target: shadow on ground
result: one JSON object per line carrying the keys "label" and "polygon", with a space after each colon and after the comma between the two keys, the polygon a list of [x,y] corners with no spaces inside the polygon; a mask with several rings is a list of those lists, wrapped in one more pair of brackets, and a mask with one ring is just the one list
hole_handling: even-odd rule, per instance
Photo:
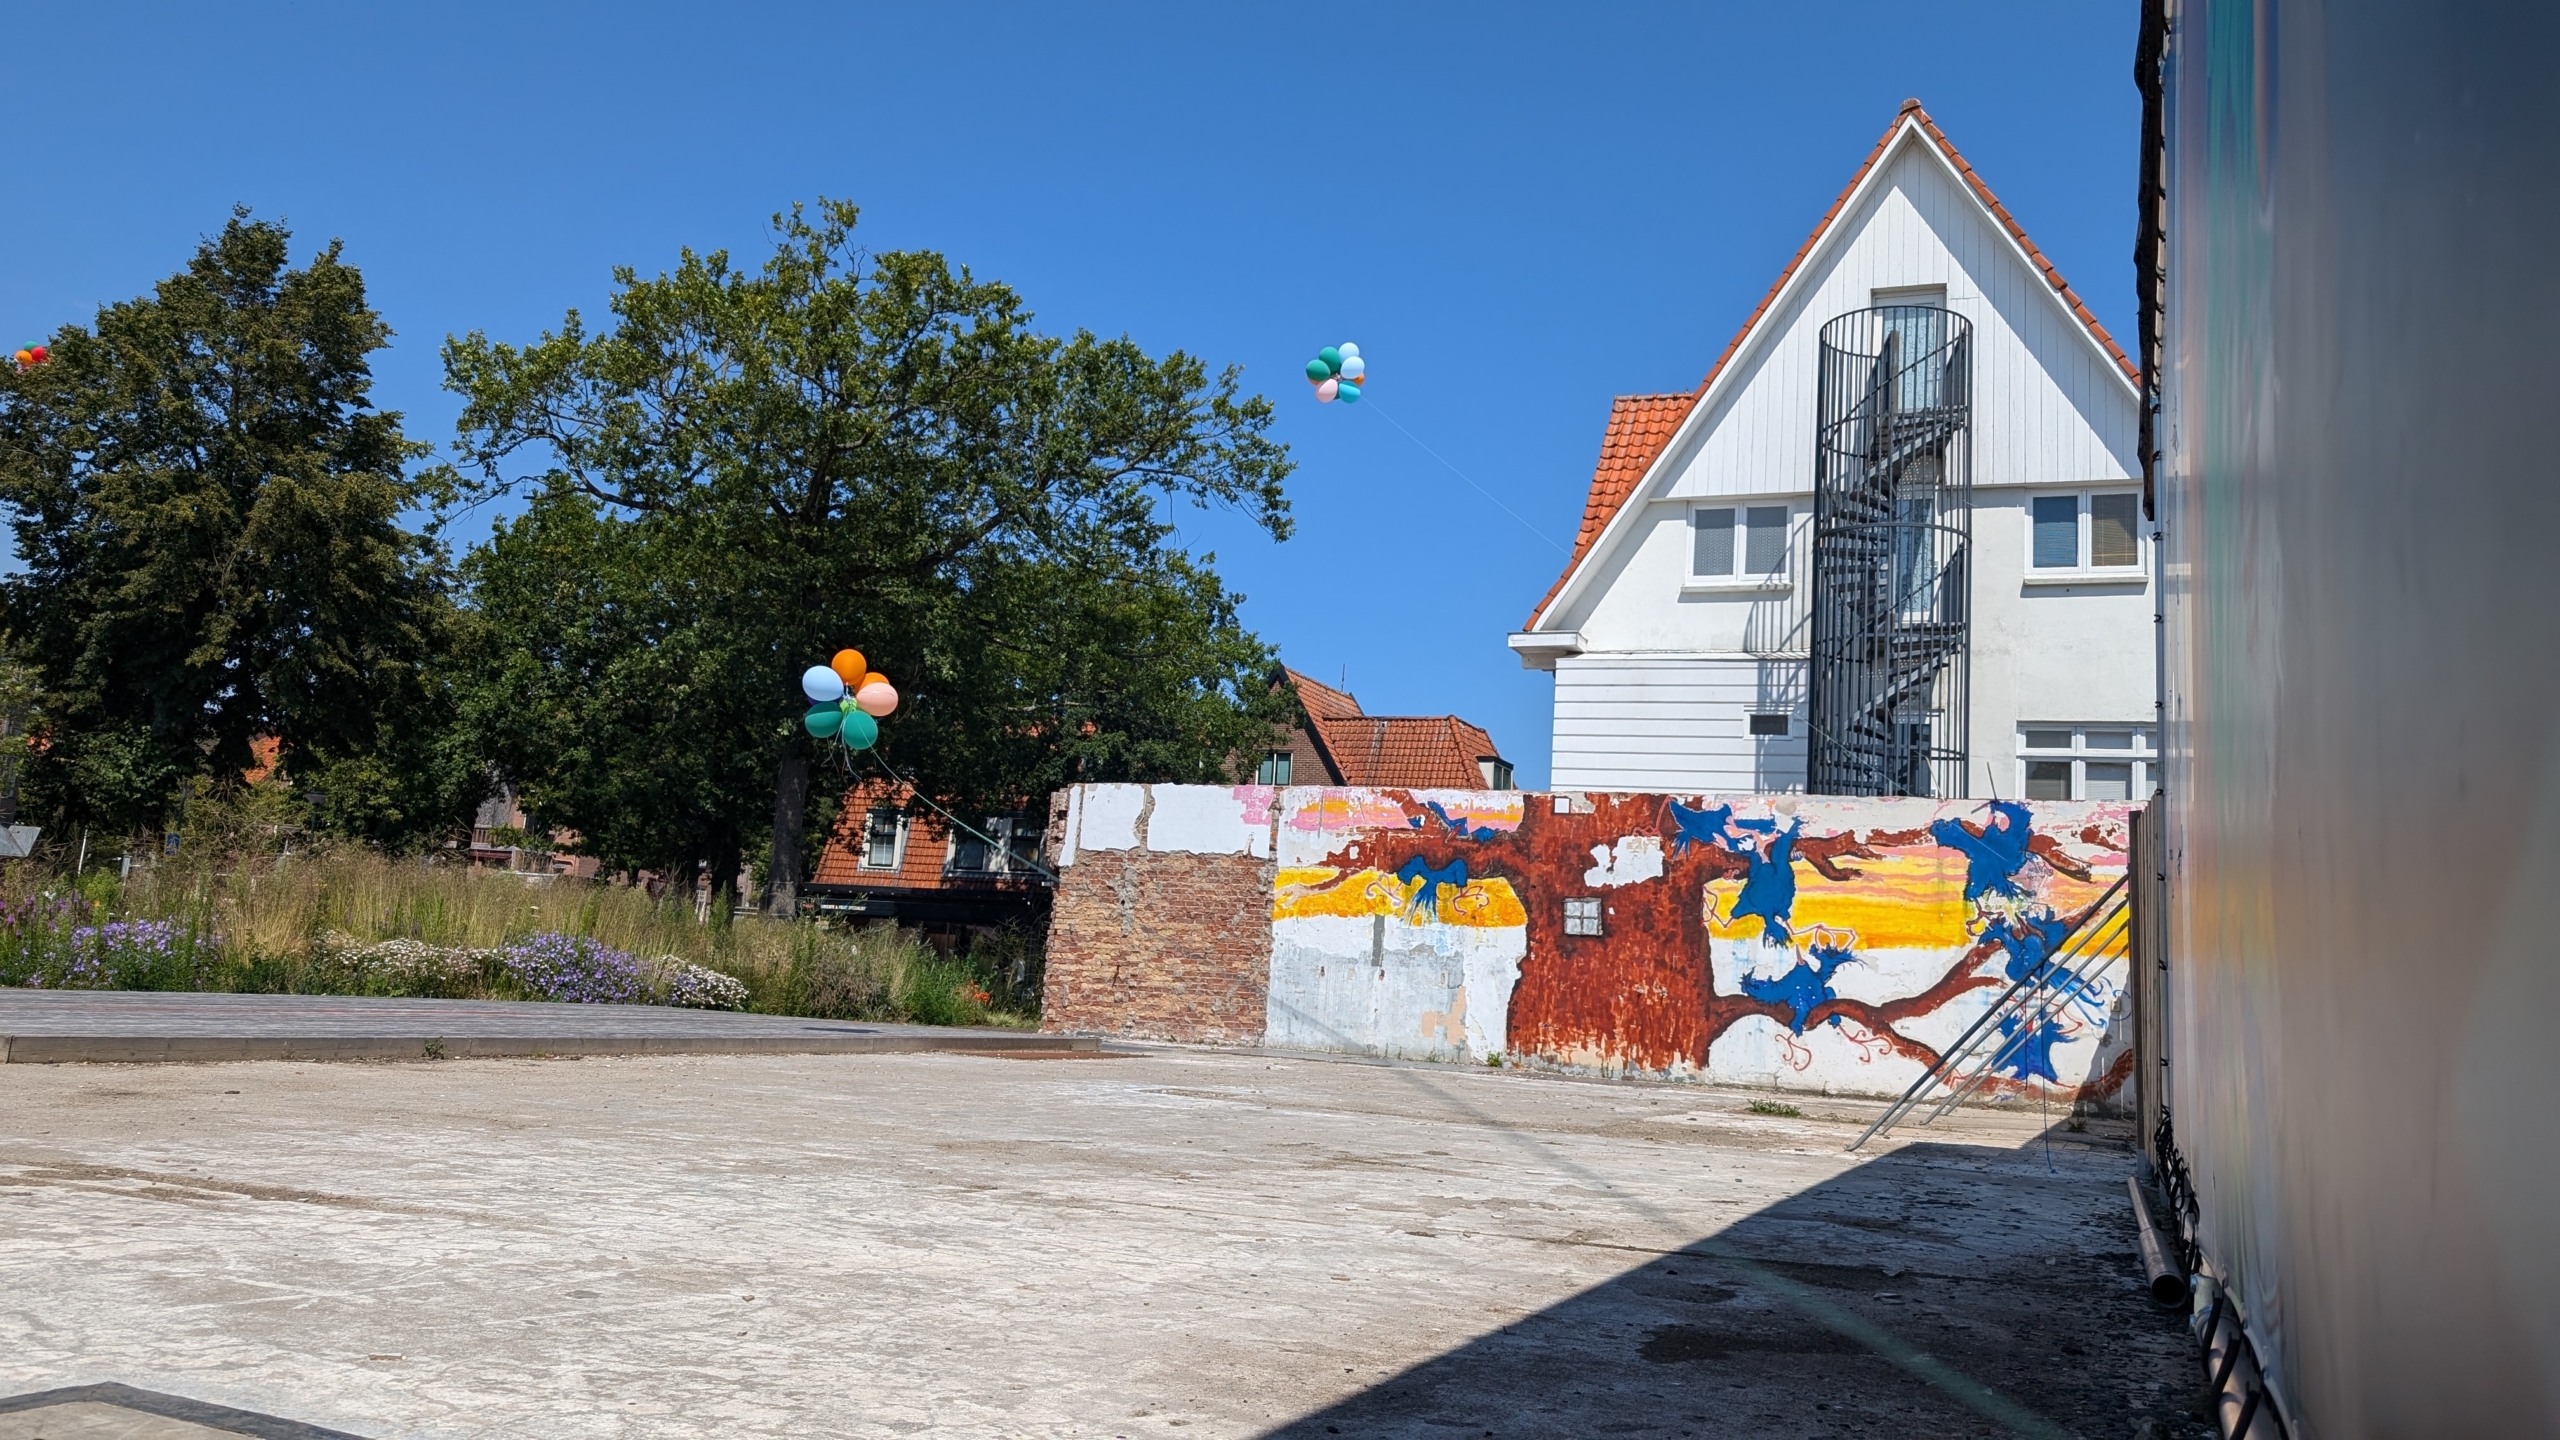
{"label": "shadow on ground", "polygon": [[2156,1307],[2145,1294],[2122,1177],[2133,1167],[2129,1149],[2058,1132],[2019,1150],[1925,1143],[1889,1154],[1591,1289],[1269,1433],[1284,1440],[1324,1437],[1783,1436],[2211,1436],[2192,1408],[2202,1387],[2196,1347],[2178,1314]]}

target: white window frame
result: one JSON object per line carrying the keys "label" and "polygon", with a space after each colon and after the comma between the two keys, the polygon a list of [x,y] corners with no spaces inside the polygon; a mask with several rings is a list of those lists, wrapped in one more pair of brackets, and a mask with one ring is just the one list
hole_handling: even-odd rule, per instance
{"label": "white window frame", "polygon": [[[1683,592],[1786,592],[1795,589],[1798,542],[1811,514],[1792,498],[1760,496],[1731,496],[1690,502],[1684,513]],[[1700,514],[1720,510],[1734,513],[1734,571],[1723,575],[1702,575],[1696,569],[1697,532]],[[1750,533],[1749,512],[1754,509],[1783,509],[1787,514],[1778,570],[1764,574],[1747,573]]]}
{"label": "white window frame", "polygon": [[[2127,803],[2144,804],[2157,784],[2160,760],[2153,725],[2148,722],[2021,722],[2016,728],[2015,796],[2027,797],[2029,765],[2038,761],[2070,763],[2070,800],[2079,801],[2087,798],[2087,764],[2125,762],[2131,765],[2130,791]],[[2090,732],[2132,732],[2130,749],[2098,749],[2090,747],[2086,738]],[[2068,731],[2072,739],[2069,749],[2028,746],[2028,735],[2037,731]]]}
{"label": "white window frame", "polygon": [[[2153,550],[2151,529],[2139,513],[2139,486],[2112,483],[2066,489],[2042,488],[2026,491],[2023,506],[2022,576],[2027,585],[2147,584]],[[2092,551],[2092,498],[2111,495],[2129,495],[2136,498],[2136,562],[2128,566],[2094,566],[2089,562]],[[2070,567],[2039,568],[2035,562],[2036,526],[2034,512],[2037,500],[2068,497],[2075,501],[2075,563]]]}
{"label": "white window frame", "polygon": [[[1032,829],[1027,816],[987,816],[980,828],[984,839],[969,835],[965,830],[952,829],[943,869],[948,876],[1003,876],[1027,871],[1037,862],[1041,833]],[[959,863],[963,845],[979,844],[986,848],[986,863],[977,868],[963,868]],[[1031,842],[1027,852],[1017,855],[1025,838]]]}
{"label": "white window frame", "polygon": [[1599,896],[1576,896],[1566,898],[1562,933],[1569,937],[1602,937],[1605,932],[1604,907]]}
{"label": "white window frame", "polygon": [[894,809],[888,806],[876,805],[865,809],[858,836],[858,869],[878,874],[898,873],[903,871],[909,837],[911,818],[902,810],[896,810],[892,861],[887,867],[871,864],[871,821],[879,811]]}

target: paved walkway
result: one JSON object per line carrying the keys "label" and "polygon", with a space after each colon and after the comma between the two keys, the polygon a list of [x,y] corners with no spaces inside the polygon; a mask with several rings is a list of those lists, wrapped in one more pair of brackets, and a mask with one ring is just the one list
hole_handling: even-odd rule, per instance
{"label": "paved walkway", "polygon": [[1099,1042],[1015,1031],[876,1024],[645,1006],[247,994],[33,990],[0,988],[0,1063],[125,1062],[291,1059],[392,1059],[698,1053],[901,1053],[936,1050],[1097,1050]]}
{"label": "paved walkway", "polygon": [[432,1065],[0,1066],[0,1395],[115,1383],[375,1439],[974,1436],[1463,1440],[1499,1437],[2095,1436],[2204,1435],[2183,1408],[2197,1386],[2194,1341],[2145,1296],[2123,1180],[2134,1158],[2104,1124],[2041,1138],[2035,1113],[1966,1112],[1865,1155],[1843,1153],[1875,1107],[1800,1097],[1801,1117],[1750,1114],[1752,1094],[1452,1067],[1374,1065],[1173,1049],[1072,1064],[946,1054],[455,1061]]}

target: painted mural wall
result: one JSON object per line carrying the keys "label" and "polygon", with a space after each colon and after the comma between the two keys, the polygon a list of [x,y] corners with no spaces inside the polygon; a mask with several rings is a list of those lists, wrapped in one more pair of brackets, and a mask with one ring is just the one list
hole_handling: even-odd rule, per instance
{"label": "painted mural wall", "polygon": [[[1692,797],[1289,788],[1278,795],[1266,1044],[1473,1062],[1504,1054],[1550,1064],[1845,1093],[1899,1094],[2017,978],[2041,969],[2054,942],[2125,872],[2129,808],[2126,804],[1842,799],[1775,796]],[[2117,962],[2018,1046],[1989,1089],[2117,1104],[2132,1064]]]}

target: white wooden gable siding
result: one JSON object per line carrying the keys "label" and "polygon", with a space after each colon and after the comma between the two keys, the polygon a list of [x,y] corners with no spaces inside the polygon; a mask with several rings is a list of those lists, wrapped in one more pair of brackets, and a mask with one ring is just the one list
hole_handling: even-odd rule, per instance
{"label": "white wooden gable siding", "polygon": [[[2139,684],[2110,672],[2101,714],[2069,696],[2022,693],[2014,662],[2021,652],[2047,650],[2044,617],[2019,610],[2024,520],[2005,514],[2024,502],[2003,488],[2124,480],[2135,474],[2136,399],[2129,381],[1915,122],[1909,121],[1746,340],[1534,629],[1579,634],[1579,652],[1557,659],[1552,783],[1559,789],[1707,791],[1797,789],[1804,783],[1803,665],[1744,649],[1755,606],[1765,621],[1776,607],[1767,593],[1689,590],[1689,505],[1708,497],[1789,501],[1797,531],[1791,572],[1802,586],[1812,484],[1820,327],[1870,303],[1876,290],[1943,285],[1949,307],[1973,325],[1974,477],[1977,493],[1973,753],[2006,758],[2015,720],[2073,716],[2148,721],[2148,599],[2118,595],[2130,625],[2073,614],[2073,643],[2122,648]],[[1786,740],[1750,737],[1747,718],[1754,709],[1792,713]],[[2049,654],[2030,669],[2052,671]]]}

